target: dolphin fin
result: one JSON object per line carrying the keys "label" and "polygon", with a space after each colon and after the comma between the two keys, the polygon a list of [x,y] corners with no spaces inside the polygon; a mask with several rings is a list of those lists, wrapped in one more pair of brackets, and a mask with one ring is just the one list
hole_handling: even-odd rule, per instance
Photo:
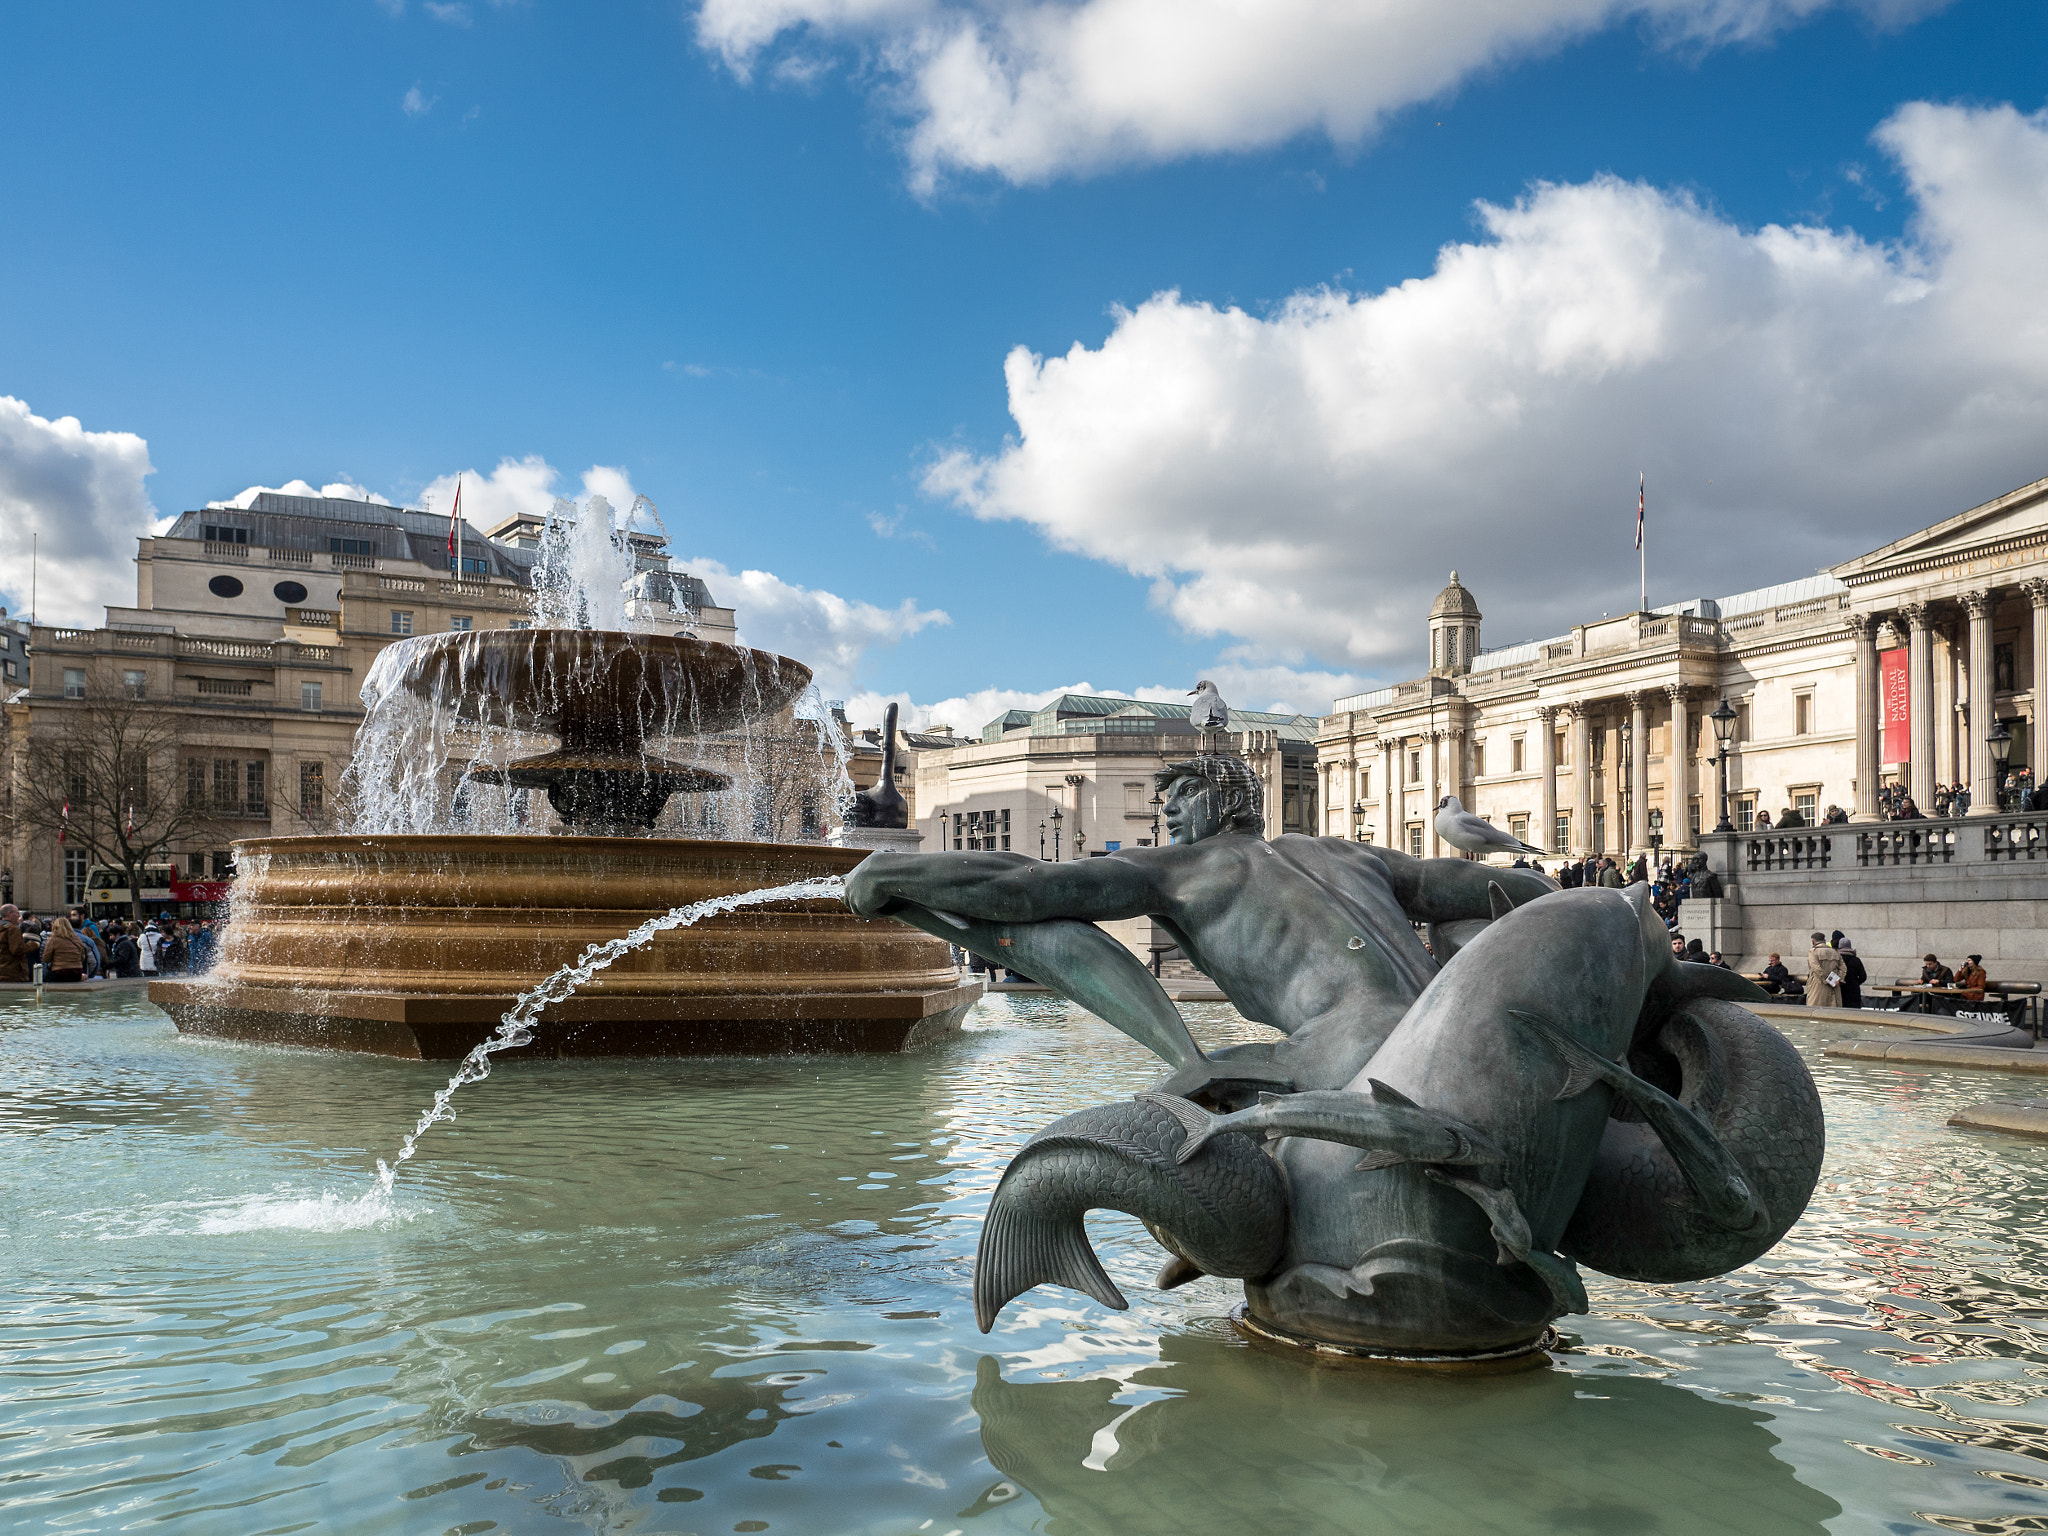
{"label": "dolphin fin", "polygon": [[1218,1118],[1183,1098],[1165,1093],[1149,1092],[1135,1096],[1141,1101],[1154,1104],[1164,1109],[1178,1121],[1187,1133],[1175,1154],[1175,1163],[1185,1163],[1208,1142]]}
{"label": "dolphin fin", "polygon": [[1576,1097],[1602,1081],[1618,1088],[1623,1086],[1622,1079],[1633,1076],[1617,1064],[1603,1057],[1553,1024],[1532,1013],[1510,1009],[1510,1015],[1543,1039],[1562,1060],[1567,1070],[1566,1081],[1553,1097],[1557,1102]]}
{"label": "dolphin fin", "polygon": [[1428,1177],[1467,1196],[1486,1214],[1500,1255],[1498,1261],[1503,1265],[1526,1259],[1531,1249],[1532,1237],[1527,1222],[1512,1191],[1504,1186],[1487,1184],[1436,1166],[1427,1166],[1423,1170]]}
{"label": "dolphin fin", "polygon": [[1496,882],[1489,881],[1487,889],[1492,919],[1497,921],[1513,911],[1513,903],[1503,888]]}
{"label": "dolphin fin", "polygon": [[1589,1301],[1575,1264],[1553,1253],[1532,1248],[1522,1259],[1543,1280],[1555,1299],[1570,1313],[1585,1313],[1589,1311]]}
{"label": "dolphin fin", "polygon": [[1422,1108],[1410,1098],[1385,1083],[1373,1078],[1367,1078],[1368,1084],[1371,1090],[1371,1096],[1374,1100],[1391,1106],[1408,1108],[1420,1110]]}
{"label": "dolphin fin", "polygon": [[1048,1220],[1027,1209],[997,1201],[991,1205],[979,1245],[974,1280],[976,1322],[980,1332],[987,1333],[1007,1302],[1040,1284],[1055,1284],[1084,1292],[1109,1309],[1126,1311],[1129,1305],[1092,1252],[1079,1211],[1064,1219]]}
{"label": "dolphin fin", "polygon": [[1203,1276],[1205,1272],[1188,1259],[1176,1255],[1165,1262],[1157,1273],[1154,1283],[1156,1288],[1163,1291],[1173,1289]]}
{"label": "dolphin fin", "polygon": [[1664,989],[1676,1000],[1708,999],[1747,1004],[1771,1002],[1770,995],[1738,973],[1718,966],[1693,962],[1678,962],[1673,965]]}
{"label": "dolphin fin", "polygon": [[1369,1171],[1401,1164],[1411,1160],[1405,1155],[1391,1149],[1375,1149],[1370,1151],[1354,1165],[1354,1171]]}
{"label": "dolphin fin", "polygon": [[931,915],[952,926],[962,931],[971,931],[971,924],[964,918],[956,914],[936,908],[927,908]]}
{"label": "dolphin fin", "polygon": [[1282,1102],[1288,1096],[1282,1093],[1260,1090],[1257,1095],[1257,1104],[1263,1106]]}

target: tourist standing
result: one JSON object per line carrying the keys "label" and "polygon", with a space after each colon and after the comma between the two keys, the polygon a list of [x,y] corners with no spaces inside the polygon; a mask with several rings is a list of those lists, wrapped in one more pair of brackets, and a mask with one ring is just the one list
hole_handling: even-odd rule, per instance
{"label": "tourist standing", "polygon": [[1599,867],[1598,882],[1599,887],[1618,889],[1623,887],[1624,882],[1620,872],[1612,858],[1601,858]]}
{"label": "tourist standing", "polygon": [[117,920],[110,925],[114,931],[111,965],[113,974],[118,979],[134,979],[140,975],[140,950],[133,924],[124,924]]}
{"label": "tourist standing", "polygon": [[1841,989],[1842,1007],[1860,1010],[1863,1006],[1861,987],[1868,978],[1867,970],[1850,940],[1838,930],[1831,937],[1831,943],[1841,958],[1843,970]]}
{"label": "tourist standing", "polygon": [[53,983],[75,983],[83,981],[87,962],[84,942],[78,936],[66,918],[59,917],[53,920],[43,945],[42,956],[46,980]]}
{"label": "tourist standing", "polygon": [[21,915],[17,906],[10,903],[0,906],[0,983],[27,983],[32,979],[30,969],[33,959],[28,941],[24,933]]}
{"label": "tourist standing", "polygon": [[1825,935],[1815,931],[1810,937],[1809,965],[1805,983],[1805,1000],[1808,1007],[1840,1007],[1842,1003],[1841,984],[1843,977],[1841,958]]}
{"label": "tourist standing", "polygon": [[139,971],[143,977],[152,977],[159,974],[159,955],[162,941],[160,931],[153,920],[143,928],[138,939]]}

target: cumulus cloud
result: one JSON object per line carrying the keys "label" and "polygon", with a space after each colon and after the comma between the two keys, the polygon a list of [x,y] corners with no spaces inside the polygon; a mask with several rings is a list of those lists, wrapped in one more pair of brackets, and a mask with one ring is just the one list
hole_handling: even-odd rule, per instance
{"label": "cumulus cloud", "polygon": [[882,693],[869,690],[857,691],[846,700],[847,718],[856,729],[880,726],[888,703],[899,705],[899,725],[908,730],[926,730],[949,725],[958,735],[975,736],[988,723],[1012,709],[1034,711],[1064,693],[1113,693],[1083,681],[1064,686],[1039,690],[1020,690],[992,687],[926,704],[916,703],[907,692]]}
{"label": "cumulus cloud", "polygon": [[135,539],[152,533],[157,515],[143,487],[153,469],[145,440],[129,432],[86,430],[76,417],[49,420],[35,415],[24,401],[0,395],[0,602],[18,617],[28,614],[33,587],[37,618],[44,623],[83,625],[102,623],[105,604],[128,605],[135,601]]}
{"label": "cumulus cloud", "polygon": [[1240,661],[1320,659],[1363,670],[1415,664],[1428,602],[1454,566],[1482,601],[1489,644],[1525,639],[1636,601],[1633,509],[1638,469],[1648,473],[1652,603],[1794,580],[2048,472],[2048,284],[2048,115],[1923,104],[1904,106],[1877,131],[1916,208],[1910,238],[1887,244],[1820,227],[1740,229],[1686,195],[1612,179],[1536,187],[1512,207],[1479,206],[1485,239],[1444,247],[1431,273],[1375,294],[1305,291],[1264,317],[1163,293],[1117,318],[1105,342],[1049,358],[1013,350],[1004,367],[1018,436],[991,456],[950,450],[929,465],[924,487],[983,518],[1027,521],[1057,544],[1152,578],[1154,601],[1193,633],[1241,638]]}
{"label": "cumulus cloud", "polygon": [[950,625],[951,619],[943,610],[919,608],[911,598],[890,609],[790,583],[769,572],[751,569],[733,570],[715,559],[695,557],[678,563],[705,581],[720,605],[735,608],[742,643],[801,660],[811,668],[821,690],[830,697],[844,697],[852,690],[864,662],[877,647],[893,646],[929,627]]}
{"label": "cumulus cloud", "polygon": [[264,494],[280,494],[294,496],[359,500],[385,505],[395,505],[388,498],[345,479],[316,487],[302,479],[293,479],[280,486],[250,486],[232,498],[207,502],[209,509],[246,509],[252,506],[257,496]]}
{"label": "cumulus cloud", "polygon": [[406,115],[416,117],[423,116],[430,112],[438,101],[438,97],[427,97],[416,83],[407,90],[401,101],[401,109]]}
{"label": "cumulus cloud", "polygon": [[1449,91],[1477,71],[1535,55],[1618,24],[1642,24],[1660,40],[1697,47],[1753,39],[1830,8],[1855,10],[1884,26],[1943,8],[1951,0],[1349,0],[1267,0],[1256,6],[1237,0],[703,0],[697,19],[698,41],[746,79],[768,53],[783,50],[772,76],[812,79],[822,67],[818,49],[842,46],[864,55],[890,106],[904,118],[913,184],[927,191],[948,173],[990,174],[1021,183],[1113,165],[1268,146],[1311,130],[1347,144],[1368,135],[1392,112]]}

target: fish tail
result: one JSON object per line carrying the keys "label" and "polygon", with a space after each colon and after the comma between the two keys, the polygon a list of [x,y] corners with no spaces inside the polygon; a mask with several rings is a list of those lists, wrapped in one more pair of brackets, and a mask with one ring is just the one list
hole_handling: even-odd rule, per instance
{"label": "fish tail", "polygon": [[1519,1010],[1509,1010],[1510,1015],[1547,1043],[1562,1060],[1567,1070],[1566,1080],[1553,1097],[1558,1101],[1574,1098],[1601,1082],[1625,1092],[1632,1075],[1550,1022],[1535,1014]]}
{"label": "fish tail", "polygon": [[1154,1104],[1166,1110],[1186,1131],[1187,1135],[1175,1153],[1175,1163],[1184,1164],[1205,1146],[1214,1134],[1221,1118],[1210,1114],[1188,1100],[1171,1094],[1149,1092],[1135,1096],[1141,1101]]}

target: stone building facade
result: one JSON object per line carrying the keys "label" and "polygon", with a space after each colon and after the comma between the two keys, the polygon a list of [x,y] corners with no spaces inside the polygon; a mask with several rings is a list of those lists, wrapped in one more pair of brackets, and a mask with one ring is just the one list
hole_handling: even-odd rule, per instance
{"label": "stone building facade", "polygon": [[1317,732],[1324,832],[1439,855],[1432,810],[1443,795],[1559,855],[1695,849],[1720,816],[1716,738],[1706,718],[1725,699],[1737,717],[1726,765],[1730,817],[1739,832],[1793,807],[1808,821],[1833,805],[1874,822],[1887,798],[1908,793],[1931,815],[1938,786],[1969,785],[1973,817],[1996,813],[1999,783],[1989,739],[1999,721],[2011,739],[2007,770],[2020,780],[2048,758],[2048,716],[2036,692],[2037,658],[2048,659],[2048,480],[2041,480],[1803,581],[1583,623],[1547,639],[1490,651],[1478,649],[1482,616],[1477,598],[1453,576],[1429,614],[1430,670],[1422,677],[1338,701]]}

